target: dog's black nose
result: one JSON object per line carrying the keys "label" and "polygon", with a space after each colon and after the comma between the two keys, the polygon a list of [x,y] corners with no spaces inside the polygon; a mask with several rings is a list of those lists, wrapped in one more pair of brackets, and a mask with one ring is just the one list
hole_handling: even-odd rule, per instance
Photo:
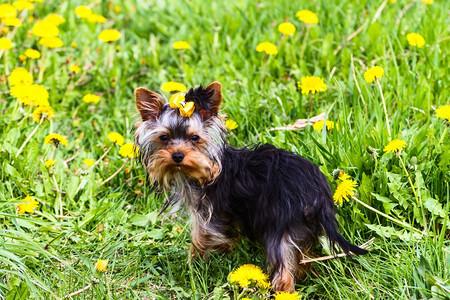
{"label": "dog's black nose", "polygon": [[172,158],[174,162],[178,163],[182,162],[182,161],[184,158],[184,154],[180,152],[177,152],[172,154]]}

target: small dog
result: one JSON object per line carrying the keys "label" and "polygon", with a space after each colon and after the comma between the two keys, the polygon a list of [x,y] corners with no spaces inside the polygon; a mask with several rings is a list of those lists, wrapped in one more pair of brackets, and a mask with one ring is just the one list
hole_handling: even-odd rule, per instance
{"label": "small dog", "polygon": [[[305,275],[299,263],[303,256],[314,244],[324,231],[330,240],[333,247],[336,242],[346,253],[363,254],[367,251],[349,243],[338,232],[331,190],[325,177],[316,165],[298,155],[268,144],[256,146],[252,149],[236,149],[226,144],[225,137],[227,130],[218,114],[222,99],[221,84],[215,81],[205,88],[190,89],[187,94],[167,104],[159,95],[141,87],[135,90],[136,104],[143,121],[135,124],[135,143],[139,148],[139,157],[152,182],[160,188],[172,192],[163,209],[173,206],[171,213],[187,205],[192,221],[192,242],[189,257],[204,256],[210,251],[230,252],[240,234],[259,242],[264,246],[273,289],[277,291],[294,292],[295,276],[301,277]],[[190,112],[186,112],[187,107],[191,107]]]}

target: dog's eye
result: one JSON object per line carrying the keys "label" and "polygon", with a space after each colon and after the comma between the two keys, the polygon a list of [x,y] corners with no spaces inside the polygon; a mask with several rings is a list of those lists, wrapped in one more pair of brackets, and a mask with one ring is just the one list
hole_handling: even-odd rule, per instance
{"label": "dog's eye", "polygon": [[161,141],[168,141],[169,140],[169,136],[167,135],[162,135],[159,137]]}
{"label": "dog's eye", "polygon": [[197,135],[193,135],[191,138],[192,141],[197,142],[199,141],[200,137]]}

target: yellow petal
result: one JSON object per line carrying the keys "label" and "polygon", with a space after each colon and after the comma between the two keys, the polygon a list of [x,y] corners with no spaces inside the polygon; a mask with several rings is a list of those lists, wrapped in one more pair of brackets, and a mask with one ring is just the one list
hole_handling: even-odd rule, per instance
{"label": "yellow petal", "polygon": [[189,117],[191,116],[195,109],[194,102],[190,101],[185,104],[184,107],[180,107],[180,115],[183,117]]}

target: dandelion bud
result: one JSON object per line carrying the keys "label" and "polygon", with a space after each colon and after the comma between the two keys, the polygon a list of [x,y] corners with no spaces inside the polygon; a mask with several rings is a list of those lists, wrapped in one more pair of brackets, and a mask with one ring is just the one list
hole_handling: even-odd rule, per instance
{"label": "dandelion bud", "polygon": [[108,261],[109,260],[104,260],[98,259],[98,260],[95,266],[95,277],[100,278],[100,277],[102,274],[102,273],[106,272]]}

